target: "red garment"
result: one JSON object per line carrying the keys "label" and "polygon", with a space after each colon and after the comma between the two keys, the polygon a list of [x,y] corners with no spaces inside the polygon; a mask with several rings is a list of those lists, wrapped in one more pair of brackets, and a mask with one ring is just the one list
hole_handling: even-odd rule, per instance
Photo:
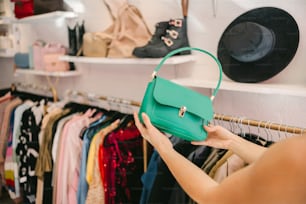
{"label": "red garment", "polygon": [[139,203],[140,191],[138,192],[130,189],[141,189],[141,181],[143,157],[142,144],[142,137],[134,124],[111,133],[105,138],[104,144],[101,144],[99,150],[99,164],[101,176],[103,182],[105,194],[105,203],[109,204],[132,203]]}

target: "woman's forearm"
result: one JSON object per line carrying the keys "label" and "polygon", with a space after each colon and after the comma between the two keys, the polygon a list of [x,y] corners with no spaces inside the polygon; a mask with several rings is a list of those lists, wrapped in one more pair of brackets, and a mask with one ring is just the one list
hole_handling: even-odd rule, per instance
{"label": "woman's forearm", "polygon": [[204,172],[194,164],[186,158],[177,152],[172,148],[159,148],[158,151],[162,159],[164,160],[172,174],[180,185],[189,196],[196,201],[199,201],[200,198],[203,197],[203,192],[210,192],[210,188],[217,186],[217,183]]}
{"label": "woman's forearm", "polygon": [[232,151],[242,159],[249,164],[255,161],[264,153],[267,148],[261,146],[248,141],[242,138],[237,136],[238,137],[234,137],[229,145],[229,149]]}

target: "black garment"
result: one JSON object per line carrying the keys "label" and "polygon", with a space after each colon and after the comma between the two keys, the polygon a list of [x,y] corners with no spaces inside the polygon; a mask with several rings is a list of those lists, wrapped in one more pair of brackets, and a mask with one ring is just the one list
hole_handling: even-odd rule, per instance
{"label": "black garment", "polygon": [[36,190],[37,186],[37,176],[35,176],[35,168],[38,155],[39,151],[39,142],[38,138],[41,127],[42,118],[37,118],[32,111],[32,107],[26,110],[25,110],[22,116],[21,121],[21,131],[17,145],[16,149],[16,153],[19,157],[20,162],[19,163],[19,168],[20,186],[23,191],[23,197],[24,203],[35,203]]}
{"label": "black garment", "polygon": [[5,88],[7,89],[0,89],[0,96],[4,96],[6,93],[10,92],[10,88]]}
{"label": "black garment", "polygon": [[[194,151],[189,154],[188,159],[193,162],[193,163],[199,167],[201,167],[201,166],[207,158],[211,152],[212,148],[207,146],[198,146]],[[176,181],[168,203],[171,204],[184,204],[188,203],[191,198],[190,198],[180,186]]]}
{"label": "black garment", "polygon": [[246,133],[244,134],[238,134],[238,135],[247,140],[251,142],[264,147],[268,147],[274,143],[274,141],[271,141],[267,140],[260,136],[252,133]]}
{"label": "black garment", "polygon": [[[169,201],[171,195],[173,191],[179,191],[180,187],[175,186],[176,181],[174,177],[169,170],[165,163],[161,160],[160,159],[160,163],[158,165],[157,175],[156,176],[149,196],[148,197],[148,203],[160,204],[165,203],[165,204],[170,202]],[[186,157],[198,147],[191,144],[192,143],[179,139],[178,141],[178,138],[175,145],[174,143],[174,149],[181,154]]]}

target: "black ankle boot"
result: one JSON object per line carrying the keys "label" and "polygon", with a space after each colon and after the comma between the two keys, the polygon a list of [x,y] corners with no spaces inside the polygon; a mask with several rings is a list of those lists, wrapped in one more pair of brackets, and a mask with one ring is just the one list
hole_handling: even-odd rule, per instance
{"label": "black ankle boot", "polygon": [[[169,26],[166,30],[165,34],[162,36],[160,42],[156,44],[147,47],[146,49],[147,57],[154,58],[160,58],[165,56],[170,52],[176,49],[189,46],[189,42],[187,32],[187,23],[186,18],[182,18],[184,19],[172,19],[168,22]],[[177,55],[186,55],[192,53],[190,52],[192,51],[189,50],[178,53]]]}
{"label": "black ankle boot", "polygon": [[[67,54],[71,56],[76,56],[77,52],[78,52],[77,33],[78,24],[73,25],[75,26],[67,26],[68,32],[68,52]],[[75,64],[73,62],[69,62],[69,70],[75,70]]]}
{"label": "black ankle boot", "polygon": [[83,40],[83,36],[85,32],[85,28],[84,21],[78,26],[77,45],[77,56],[83,56],[82,48]]}
{"label": "black ankle boot", "polygon": [[146,51],[147,47],[157,44],[159,44],[161,40],[161,37],[165,34],[166,30],[167,29],[169,25],[168,21],[163,21],[165,22],[158,22],[155,26],[155,31],[150,40],[147,44],[141,47],[138,47],[134,48],[133,53],[133,55],[140,58],[144,58],[149,57],[149,56]]}
{"label": "black ankle boot", "polygon": [[78,26],[77,24],[72,27],[70,26],[66,27],[68,28],[68,43],[69,45],[68,54],[72,56],[75,56],[78,50],[77,37],[77,30]]}

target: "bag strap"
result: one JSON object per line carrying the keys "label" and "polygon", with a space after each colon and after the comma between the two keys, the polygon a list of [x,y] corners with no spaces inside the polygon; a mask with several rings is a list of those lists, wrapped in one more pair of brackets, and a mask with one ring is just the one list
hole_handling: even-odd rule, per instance
{"label": "bag strap", "polygon": [[154,78],[159,70],[161,69],[161,67],[167,59],[174,55],[183,51],[190,50],[194,50],[199,51],[208,55],[213,58],[216,63],[218,64],[219,72],[219,79],[216,88],[215,88],[211,97],[211,100],[213,100],[217,93],[221,84],[222,78],[222,66],[220,62],[214,55],[207,51],[199,48],[193,47],[181,47],[183,48],[179,48],[168,53],[155,68],[153,74],[152,72],[152,77]]}

